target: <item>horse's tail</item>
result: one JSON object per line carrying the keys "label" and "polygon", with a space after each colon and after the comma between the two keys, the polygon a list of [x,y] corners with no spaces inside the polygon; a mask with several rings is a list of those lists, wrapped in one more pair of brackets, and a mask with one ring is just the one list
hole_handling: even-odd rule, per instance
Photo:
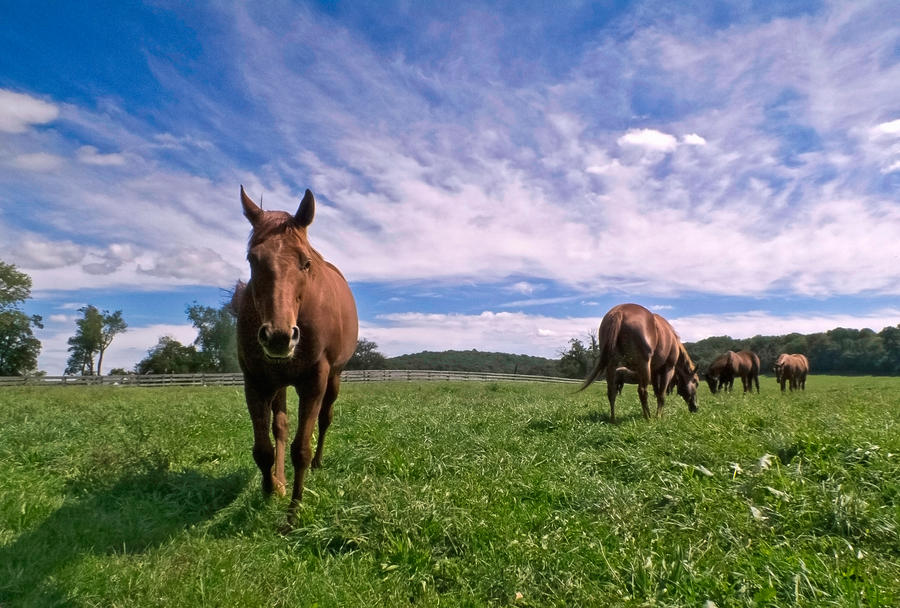
{"label": "horse's tail", "polygon": [[607,366],[614,355],[619,332],[623,321],[623,315],[621,311],[617,310],[606,315],[602,321],[598,333],[598,342],[600,345],[600,355],[594,367],[580,387],[579,392],[584,390],[597,379]]}

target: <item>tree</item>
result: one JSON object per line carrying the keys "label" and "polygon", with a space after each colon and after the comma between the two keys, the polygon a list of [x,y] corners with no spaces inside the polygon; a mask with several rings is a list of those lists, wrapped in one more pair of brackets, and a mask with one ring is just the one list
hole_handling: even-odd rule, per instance
{"label": "tree", "polygon": [[32,327],[43,328],[42,319],[39,315],[28,316],[21,309],[21,305],[30,298],[32,282],[29,276],[18,271],[15,266],[0,261],[0,376],[24,375],[33,372],[37,366],[37,360],[41,347],[40,341],[33,335]]}
{"label": "tree", "polygon": [[164,336],[159,339],[157,345],[150,349],[147,356],[137,364],[136,371],[140,374],[195,373],[199,371],[202,365],[202,358],[193,345],[186,346],[169,336]]}
{"label": "tree", "polygon": [[[76,334],[68,339],[70,356],[67,362],[65,374],[98,375],[102,374],[102,363],[105,352],[116,335],[127,330],[127,325],[123,319],[121,309],[112,313],[105,310],[101,312],[95,306],[89,305],[78,310],[82,313],[82,318],[76,321]],[[94,366],[96,356],[96,371]]]}
{"label": "tree", "polygon": [[199,348],[201,371],[228,373],[240,371],[237,354],[236,331],[236,323],[234,317],[227,306],[217,309],[194,303],[186,308],[186,314],[198,331],[198,335],[194,342],[194,346]]}
{"label": "tree", "polygon": [[374,342],[363,338],[358,340],[356,349],[353,355],[344,368],[348,370],[385,369],[387,365],[387,361],[384,355],[377,351],[378,345]]}
{"label": "tree", "polygon": [[560,358],[558,365],[560,372],[564,377],[573,378],[585,378],[599,357],[599,346],[597,333],[592,330],[587,334],[588,341],[587,345],[578,338],[569,339],[569,349],[559,350]]}

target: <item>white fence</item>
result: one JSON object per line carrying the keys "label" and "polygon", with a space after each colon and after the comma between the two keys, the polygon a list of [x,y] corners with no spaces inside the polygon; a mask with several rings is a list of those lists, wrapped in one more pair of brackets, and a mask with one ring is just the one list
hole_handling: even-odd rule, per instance
{"label": "white fence", "polygon": [[[56,376],[0,377],[0,386],[75,386],[98,385],[133,386],[243,386],[243,374],[205,374],[120,375],[98,376]],[[413,382],[448,381],[508,382],[535,382],[576,383],[582,381],[573,379],[532,375],[447,371],[417,370],[353,370],[343,372],[341,378],[343,382],[373,382],[390,381]]]}

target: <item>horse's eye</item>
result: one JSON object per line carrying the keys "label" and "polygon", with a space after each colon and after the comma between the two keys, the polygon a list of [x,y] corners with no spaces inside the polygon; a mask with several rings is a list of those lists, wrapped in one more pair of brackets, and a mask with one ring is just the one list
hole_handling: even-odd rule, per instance
{"label": "horse's eye", "polygon": [[309,270],[309,269],[311,265],[311,260],[307,259],[300,262],[300,266],[302,270]]}

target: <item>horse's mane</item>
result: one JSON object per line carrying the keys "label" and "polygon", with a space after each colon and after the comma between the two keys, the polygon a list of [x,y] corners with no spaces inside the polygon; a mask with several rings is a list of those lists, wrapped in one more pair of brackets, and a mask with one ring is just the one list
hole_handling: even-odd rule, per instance
{"label": "horse's mane", "polygon": [[248,240],[248,249],[253,247],[273,236],[286,234],[293,231],[296,237],[304,242],[309,248],[311,257],[318,262],[325,262],[324,257],[309,244],[305,228],[299,226],[292,215],[283,211],[269,211],[264,213],[254,226]]}
{"label": "horse's mane", "polygon": [[679,347],[681,354],[681,358],[686,361],[688,365],[688,369],[694,370],[694,364],[684,344],[679,341]]}

